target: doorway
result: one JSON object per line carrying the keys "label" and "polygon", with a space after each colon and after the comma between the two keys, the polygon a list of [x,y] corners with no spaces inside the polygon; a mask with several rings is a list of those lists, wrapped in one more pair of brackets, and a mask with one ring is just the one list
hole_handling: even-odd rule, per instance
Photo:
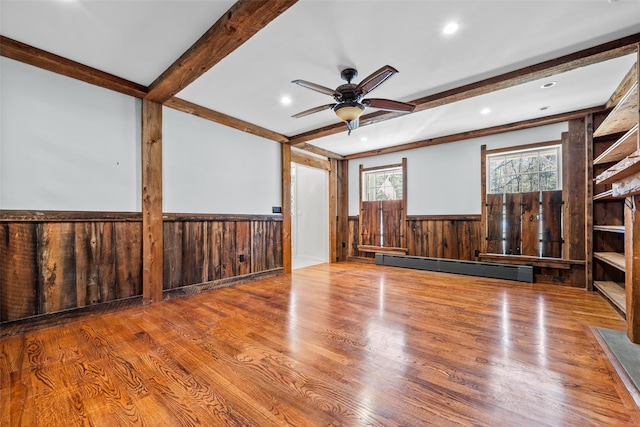
{"label": "doorway", "polygon": [[292,253],[292,269],[296,269],[328,262],[329,258],[329,205],[328,186],[329,176],[328,171],[310,167],[295,163],[291,163],[291,207],[292,219],[291,223]]}

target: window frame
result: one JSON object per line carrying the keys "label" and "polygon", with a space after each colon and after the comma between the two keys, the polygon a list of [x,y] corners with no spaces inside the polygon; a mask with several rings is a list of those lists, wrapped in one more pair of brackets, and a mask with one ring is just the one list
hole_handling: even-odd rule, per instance
{"label": "window frame", "polygon": [[[401,193],[401,197],[393,199],[380,199],[383,200],[400,200],[405,197],[404,190],[404,181],[405,179],[402,164],[392,166],[388,167],[363,168],[360,182],[362,183],[361,186],[360,196],[363,201],[380,201],[376,198],[371,200],[368,197],[370,194],[371,187],[369,187],[369,183],[364,178],[365,175],[373,173],[378,173],[388,171],[399,171],[402,178],[402,185],[400,189]],[[368,200],[363,200],[366,195]]]}
{"label": "window frame", "polygon": [[[481,255],[493,255],[487,253],[487,195],[492,193],[487,193],[489,180],[488,173],[488,156],[498,154],[504,154],[512,152],[519,152],[531,150],[538,150],[554,146],[558,146],[559,159],[558,172],[558,183],[559,189],[554,191],[561,191],[564,199],[566,189],[564,180],[566,147],[562,139],[529,144],[505,147],[495,149],[487,150],[485,145],[481,145],[481,218],[483,234]],[[561,234],[565,236],[565,221],[562,221]],[[497,256],[514,257],[514,258],[523,257],[518,255],[494,255]],[[546,257],[527,257],[530,258],[536,258],[542,260],[555,259]],[[564,258],[564,246],[561,250]],[[493,194],[507,194],[503,192]]]}
{"label": "window frame", "polygon": [[[483,166],[484,170],[483,183],[483,194],[498,194],[515,193],[528,192],[523,190],[516,192],[503,191],[501,192],[490,192],[490,178],[489,170],[490,164],[489,159],[494,156],[516,154],[534,151],[542,151],[553,147],[557,147],[558,161],[556,172],[557,174],[556,179],[557,187],[553,190],[543,190],[539,189],[527,191],[556,191],[563,190],[563,150],[562,141],[558,140],[512,147],[508,147],[491,150],[485,150],[483,158]],[[525,175],[523,172],[518,175]]]}
{"label": "window frame", "polygon": [[[360,225],[358,235],[358,250],[362,252],[400,253],[407,254],[406,235],[407,190],[407,159],[402,157],[402,163],[390,164],[366,168],[360,163],[359,170],[359,223]],[[397,200],[401,201],[400,237],[400,246],[384,246],[384,240],[381,246],[375,246],[363,244],[362,239],[362,221],[363,205],[366,201],[363,200],[364,185],[364,174],[368,172],[399,168],[402,168],[402,198]],[[386,200],[381,200],[376,202],[382,203]],[[383,229],[380,234],[384,234]]]}

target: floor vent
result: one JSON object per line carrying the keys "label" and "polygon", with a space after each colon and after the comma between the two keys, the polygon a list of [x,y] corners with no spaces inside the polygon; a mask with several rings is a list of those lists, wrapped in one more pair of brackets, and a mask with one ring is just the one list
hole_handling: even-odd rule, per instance
{"label": "floor vent", "polygon": [[377,265],[381,265],[408,268],[423,270],[476,276],[519,281],[533,283],[533,266],[528,266],[471,261],[399,255],[376,253],[375,260]]}

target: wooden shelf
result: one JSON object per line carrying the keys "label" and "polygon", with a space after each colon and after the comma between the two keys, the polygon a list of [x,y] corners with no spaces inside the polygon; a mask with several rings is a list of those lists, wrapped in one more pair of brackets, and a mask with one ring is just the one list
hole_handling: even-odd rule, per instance
{"label": "wooden shelf", "polygon": [[599,164],[615,162],[619,161],[640,148],[638,145],[638,124],[633,127],[613,144],[593,161],[593,164]]}
{"label": "wooden shelf", "polygon": [[594,201],[601,200],[611,200],[615,199],[613,196],[613,190],[611,189],[604,192],[594,195],[593,198]]}
{"label": "wooden shelf", "polygon": [[638,84],[636,80],[634,84],[594,133],[593,136],[596,137],[627,131],[628,130],[638,123]]}
{"label": "wooden shelf", "polygon": [[625,258],[624,254],[615,252],[594,252],[593,257],[602,261],[616,268],[621,271],[625,272]]}
{"label": "wooden shelf", "polygon": [[594,281],[593,283],[594,287],[600,291],[603,295],[608,300],[623,313],[626,314],[626,295],[624,285],[609,281]]}
{"label": "wooden shelf", "polygon": [[600,174],[596,178],[596,184],[608,184],[620,181],[640,171],[640,150],[634,152]]}
{"label": "wooden shelf", "polygon": [[625,229],[624,225],[593,225],[593,230],[597,231],[615,233],[624,234],[625,230]]}
{"label": "wooden shelf", "polygon": [[632,175],[623,177],[613,183],[612,188],[612,197],[615,199],[621,198],[625,198],[629,196],[636,195],[640,194],[640,169],[636,166],[634,170]]}

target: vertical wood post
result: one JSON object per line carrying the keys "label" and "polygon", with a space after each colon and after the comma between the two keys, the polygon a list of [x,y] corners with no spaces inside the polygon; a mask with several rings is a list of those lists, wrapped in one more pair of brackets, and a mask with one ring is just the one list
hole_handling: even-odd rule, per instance
{"label": "vertical wood post", "polygon": [[348,254],[347,241],[348,243],[348,161],[344,160],[330,159],[331,167],[329,173],[329,191],[330,197],[329,201],[330,233],[330,251],[329,262],[333,263],[347,260]]}
{"label": "vertical wood post", "polygon": [[481,171],[481,186],[480,184],[481,192],[481,227],[482,233],[481,237],[480,248],[478,248],[480,253],[487,253],[488,240],[487,239],[488,234],[487,231],[487,192],[486,183],[487,179],[486,168],[486,153],[487,149],[486,145],[482,145],[481,148],[481,157],[480,155],[481,163],[480,167]]}
{"label": "vertical wood post", "polygon": [[400,248],[407,248],[407,201],[408,197],[407,190],[407,175],[408,177],[407,168],[407,158],[403,156],[402,161],[403,185],[402,209],[402,212],[400,216],[401,220],[400,225]]}
{"label": "vertical wood post", "polygon": [[[585,245],[585,205],[586,185],[585,178],[586,158],[585,149],[586,145],[585,136],[585,119],[576,119],[568,121],[568,132],[562,137],[563,153],[563,190],[564,212],[563,225],[564,223],[563,238],[564,242],[562,250],[564,259],[579,260],[584,260],[586,252]],[[584,279],[580,279],[580,284],[584,283]]]}
{"label": "vertical wood post", "polygon": [[291,226],[292,228],[291,219],[291,146],[287,144],[281,144],[282,183],[282,213],[283,217],[282,230],[282,253],[283,269],[284,273],[290,273],[292,270]]}
{"label": "vertical wood post", "polygon": [[338,261],[347,261],[348,257],[349,233],[349,225],[348,221],[349,213],[349,167],[348,160],[336,160],[337,172],[337,206],[338,226],[337,239],[336,243],[337,247]]}
{"label": "vertical wood post", "polygon": [[[364,165],[360,163],[359,168],[359,177],[358,181],[359,189],[359,193],[358,218],[358,235],[356,241],[358,245],[364,245],[365,243],[363,237],[363,206],[363,196],[364,198],[363,189],[363,175]],[[366,243],[367,245],[371,244],[368,240]],[[369,225],[366,226],[369,227]]]}
{"label": "vertical wood post", "polygon": [[585,119],[585,212],[585,288],[588,290],[593,290],[593,198],[593,114],[588,114]]}
{"label": "vertical wood post", "polygon": [[627,335],[631,342],[640,344],[640,212],[637,211],[640,206],[640,196],[632,196],[625,199],[625,275],[626,309]]}
{"label": "vertical wood post", "polygon": [[144,302],[149,303],[157,302],[162,300],[163,283],[163,244],[162,203],[162,104],[142,99],[142,214],[143,222],[142,245],[143,256],[142,263],[142,278],[143,298]]}
{"label": "vertical wood post", "polygon": [[339,260],[338,251],[339,237],[338,226],[339,222],[338,209],[338,184],[337,169],[338,167],[336,159],[330,159],[329,182],[329,259],[329,263],[334,263]]}

